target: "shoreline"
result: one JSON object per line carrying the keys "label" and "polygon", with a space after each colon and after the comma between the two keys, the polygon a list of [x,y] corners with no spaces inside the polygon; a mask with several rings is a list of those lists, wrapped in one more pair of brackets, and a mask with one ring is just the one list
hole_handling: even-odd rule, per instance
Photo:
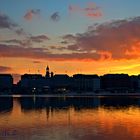
{"label": "shoreline", "polygon": [[6,95],[2,94],[1,93],[0,97],[96,97],[100,96],[107,97],[112,96],[110,97],[125,96],[140,96],[140,93],[91,93],[89,92],[85,93],[87,92],[83,93],[79,93],[73,92],[75,93],[71,93],[63,94],[65,93],[57,94],[4,94]]}

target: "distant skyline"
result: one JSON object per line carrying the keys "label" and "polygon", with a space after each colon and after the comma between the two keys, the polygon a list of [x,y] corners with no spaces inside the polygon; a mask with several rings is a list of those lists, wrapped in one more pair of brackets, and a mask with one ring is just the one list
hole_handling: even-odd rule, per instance
{"label": "distant skyline", "polygon": [[40,73],[45,75],[45,68],[48,64],[54,73],[67,73],[68,75],[72,75],[76,73],[95,74],[102,75],[106,73],[127,73],[130,75],[140,73],[140,21],[140,0],[131,1],[133,0],[104,0],[106,1],[98,0],[58,0],[26,0],[22,1],[16,0],[0,0],[1,3],[0,8],[0,73],[10,73],[17,77],[22,74],[27,73]]}

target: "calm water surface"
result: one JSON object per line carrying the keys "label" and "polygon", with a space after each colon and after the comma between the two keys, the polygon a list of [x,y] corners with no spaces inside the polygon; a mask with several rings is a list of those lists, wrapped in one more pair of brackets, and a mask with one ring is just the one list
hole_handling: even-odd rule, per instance
{"label": "calm water surface", "polygon": [[0,140],[140,140],[140,97],[0,97]]}

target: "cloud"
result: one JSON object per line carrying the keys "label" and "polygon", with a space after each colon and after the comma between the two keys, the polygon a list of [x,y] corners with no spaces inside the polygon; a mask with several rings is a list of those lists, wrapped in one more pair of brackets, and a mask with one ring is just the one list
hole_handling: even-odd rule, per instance
{"label": "cloud", "polygon": [[34,42],[40,43],[41,42],[48,40],[50,40],[48,36],[44,35],[40,35],[36,36],[31,36],[30,39]]}
{"label": "cloud", "polygon": [[18,25],[11,20],[7,15],[0,13],[0,29],[2,29],[6,28],[11,30],[12,29],[16,27],[18,27]]}
{"label": "cloud", "polygon": [[6,40],[0,41],[1,42],[6,43],[19,45],[27,47],[32,46],[32,44],[33,42],[38,43],[40,43],[51,39],[47,36],[45,35],[39,35],[37,36],[28,36],[27,38],[20,40],[16,39]]}
{"label": "cloud", "polygon": [[15,31],[17,35],[25,35],[26,37],[27,34],[24,30],[23,28],[18,28],[20,29],[16,29]]}
{"label": "cloud", "polygon": [[10,67],[4,66],[0,66],[0,72],[7,72],[12,70],[12,68]]}
{"label": "cloud", "polygon": [[59,43],[64,44],[68,44],[68,42],[66,41],[62,41]]}
{"label": "cloud", "polygon": [[119,20],[103,23],[104,24],[90,26],[90,28],[85,33],[73,35],[67,35],[64,37],[62,38],[65,39],[65,37],[67,42],[69,38],[69,41],[73,40],[76,42],[71,45],[67,45],[67,50],[81,52],[85,52],[90,53],[94,52],[92,56],[97,55],[101,56],[99,58],[121,59],[134,59],[140,57],[140,54],[138,53],[140,50],[140,17],[134,17],[136,18],[131,18],[123,20]]}
{"label": "cloud", "polygon": [[25,45],[25,47],[18,45],[10,45],[0,44],[0,57],[23,57],[27,58],[25,57],[30,58],[41,58],[45,57],[46,53],[45,54],[45,49],[41,48],[37,48],[27,47]]}
{"label": "cloud", "polygon": [[14,45],[12,44],[19,45],[24,47],[28,47],[32,45],[31,40],[29,39],[20,40],[16,39],[12,39],[10,40],[6,40],[0,41],[3,43],[10,44]]}
{"label": "cloud", "polygon": [[59,12],[54,12],[50,17],[52,21],[56,21],[55,22],[60,20],[60,17]]}
{"label": "cloud", "polygon": [[[93,26],[89,26],[88,30],[86,32],[82,33],[78,33],[74,35],[71,34],[65,35],[62,38],[64,42],[65,40],[67,44],[60,46],[53,46],[33,48],[33,47],[28,45],[24,47],[21,43],[12,45],[12,43],[7,45],[8,44],[0,44],[0,57],[18,57],[31,58],[38,59],[53,60],[57,61],[72,60],[89,60],[93,61],[108,60],[122,60],[127,59],[127,60],[140,58],[140,17],[133,17],[135,18],[131,18],[122,20],[117,20],[104,23],[100,24],[94,24]],[[38,42],[42,41],[47,40],[48,37],[42,36],[34,36],[34,41]],[[12,40],[16,42],[18,41],[16,40]]]}
{"label": "cloud", "polygon": [[22,41],[20,40],[14,39],[10,39],[12,40],[5,40],[0,42],[3,42],[8,43],[12,43],[21,44]]}
{"label": "cloud", "polygon": [[26,34],[22,28],[20,28],[20,26],[12,21],[7,15],[0,13],[0,29],[8,29],[15,32],[17,35],[25,35]]}
{"label": "cloud", "polygon": [[42,62],[40,61],[35,60],[35,61],[32,62],[36,64],[38,64]]}
{"label": "cloud", "polygon": [[69,5],[68,9],[70,13],[79,13],[85,16],[92,18],[95,17],[93,18],[101,17],[103,15],[100,7],[95,4],[96,3],[91,2],[87,4],[84,8],[76,5]]}
{"label": "cloud", "polygon": [[34,17],[38,16],[37,17],[39,16],[41,11],[39,10],[41,9],[30,9],[32,10],[28,10],[24,16],[24,17],[27,21],[31,21],[33,18]]}
{"label": "cloud", "polygon": [[63,44],[71,44],[76,43],[76,40],[75,35],[69,34],[62,36],[63,41],[60,42]]}
{"label": "cloud", "polygon": [[102,14],[99,10],[98,12],[92,13],[87,13],[86,16],[88,17],[92,17],[90,18],[95,17],[101,17],[102,15]]}
{"label": "cloud", "polygon": [[70,34],[66,34],[68,35],[65,35],[62,37],[64,40],[73,41],[76,39],[74,35]]}
{"label": "cloud", "polygon": [[[94,57],[91,52],[91,54],[89,53],[78,53],[80,52],[74,53],[59,53],[61,54],[56,53],[52,53],[45,48],[39,48],[27,47],[23,47],[16,45],[10,45],[0,44],[0,57],[12,57],[16,58],[14,57],[23,58],[39,59],[52,60],[58,61],[73,60],[86,60],[95,58],[95,54]],[[98,59],[98,55],[96,56],[97,58],[95,59]],[[60,51],[62,51],[61,48]]]}
{"label": "cloud", "polygon": [[64,46],[49,46],[49,49],[54,50],[59,50],[62,54],[62,51],[66,49],[66,47]]}

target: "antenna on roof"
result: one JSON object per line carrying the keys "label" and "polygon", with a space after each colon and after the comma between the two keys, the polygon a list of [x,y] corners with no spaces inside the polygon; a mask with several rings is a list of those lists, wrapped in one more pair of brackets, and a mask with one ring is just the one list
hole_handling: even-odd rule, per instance
{"label": "antenna on roof", "polygon": [[38,68],[38,73],[40,73],[40,70]]}

